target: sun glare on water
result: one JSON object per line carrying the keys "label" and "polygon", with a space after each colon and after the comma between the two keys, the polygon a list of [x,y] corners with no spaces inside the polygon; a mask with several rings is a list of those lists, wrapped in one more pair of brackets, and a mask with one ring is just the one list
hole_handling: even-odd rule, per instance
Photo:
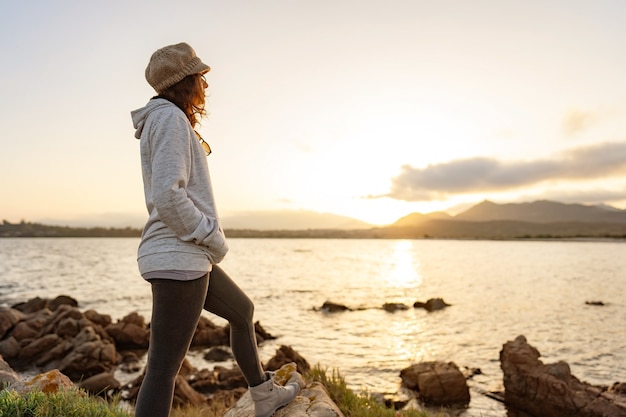
{"label": "sun glare on water", "polygon": [[390,258],[390,270],[386,272],[386,284],[391,287],[402,288],[415,288],[421,286],[422,279],[418,271],[419,263],[414,254],[413,242],[407,240],[396,241],[393,247],[393,251]]}

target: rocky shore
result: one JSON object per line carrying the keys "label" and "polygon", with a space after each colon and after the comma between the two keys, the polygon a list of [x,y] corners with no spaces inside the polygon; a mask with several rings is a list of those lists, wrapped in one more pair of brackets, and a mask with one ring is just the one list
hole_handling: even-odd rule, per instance
{"label": "rocky shore", "polygon": [[[107,315],[103,315],[93,310],[81,311],[76,300],[66,295],[52,299],[37,298],[0,310],[0,382],[10,387],[24,389],[24,375],[39,375],[39,381],[56,381],[60,384],[73,384],[94,395],[107,396],[116,395],[133,404],[143,378],[142,360],[147,352],[150,333],[149,325],[142,316],[132,313],[115,322]],[[540,354],[522,335],[503,345],[500,357],[505,393],[480,393],[506,403],[510,416],[529,415],[539,417],[573,416],[588,417],[626,417],[626,383],[618,383],[604,387],[592,386],[580,381],[570,373],[568,364],[562,362],[546,366],[539,360]],[[404,397],[398,396],[396,400],[380,399],[397,410],[403,407],[442,406],[462,410],[469,404],[471,396],[467,381],[477,370],[465,374],[452,362],[422,362],[399,371]],[[252,406],[244,378],[237,367],[228,368],[217,365],[212,369],[196,369],[186,360],[176,382],[175,406],[218,403],[231,407],[227,417],[248,416]],[[202,352],[207,362],[230,360],[229,326],[218,326],[202,316],[193,338],[192,349]],[[308,383],[297,400],[279,415],[302,416],[343,416],[320,385]],[[294,366],[304,376],[311,368],[307,361],[291,347],[282,345],[264,366],[267,370],[278,370],[286,366]],[[449,307],[442,299],[432,299],[425,302],[416,302],[413,308],[424,308],[430,311]],[[275,338],[257,322],[255,327],[258,344]],[[318,310],[326,312],[350,311],[349,307],[327,302]],[[410,307],[391,303],[381,307],[389,312]],[[119,375],[126,375],[125,381],[120,382]]]}

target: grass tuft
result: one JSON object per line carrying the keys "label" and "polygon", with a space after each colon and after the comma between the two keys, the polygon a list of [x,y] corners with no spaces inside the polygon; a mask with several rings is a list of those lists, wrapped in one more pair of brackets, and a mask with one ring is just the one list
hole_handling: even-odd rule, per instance
{"label": "grass tuft", "polygon": [[345,380],[338,371],[333,369],[332,373],[329,375],[327,369],[323,369],[318,365],[313,368],[307,376],[308,380],[321,383],[327,390],[331,398],[346,417],[429,417],[430,415],[426,412],[418,410],[406,410],[398,411],[387,407],[369,395],[365,394],[357,394],[347,387]]}
{"label": "grass tuft", "polygon": [[119,408],[119,402],[117,398],[108,402],[98,397],[91,397],[79,390],[70,390],[53,393],[44,393],[40,391],[34,391],[24,394],[20,394],[13,390],[0,390],[0,417],[132,417],[132,414]]}

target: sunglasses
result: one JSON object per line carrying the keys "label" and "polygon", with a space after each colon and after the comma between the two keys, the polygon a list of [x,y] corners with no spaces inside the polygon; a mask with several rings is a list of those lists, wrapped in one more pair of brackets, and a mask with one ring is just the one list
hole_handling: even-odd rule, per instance
{"label": "sunglasses", "polygon": [[210,145],[204,140],[198,132],[195,132],[201,145],[207,156],[211,154],[212,152]]}

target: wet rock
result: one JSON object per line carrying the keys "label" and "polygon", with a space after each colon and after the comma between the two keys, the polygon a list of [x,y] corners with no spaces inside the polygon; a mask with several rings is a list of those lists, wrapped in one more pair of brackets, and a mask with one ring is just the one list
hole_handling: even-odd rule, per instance
{"label": "wet rock", "polygon": [[565,416],[588,417],[626,417],[626,397],[618,391],[592,385],[582,382],[572,375],[568,364],[564,362],[559,362],[552,364],[544,364],[539,360],[540,354],[538,350],[529,344],[524,336],[518,336],[515,340],[505,343],[500,353],[501,367],[504,375],[505,403],[509,406],[523,411],[537,417],[560,417]]}
{"label": "wet rock", "polygon": [[433,362],[424,362],[412,365],[402,370],[400,374],[403,386],[415,391],[418,395],[419,399],[427,405],[441,405],[445,406],[456,405],[467,405],[470,400],[469,389],[465,378],[456,364],[435,361]]}
{"label": "wet rock", "polygon": [[389,312],[394,312],[400,310],[408,310],[409,308],[410,307],[402,303],[385,303],[382,308],[386,311]]}
{"label": "wet rock", "polygon": [[416,301],[413,306],[416,308],[423,308],[430,312],[443,309],[449,306],[442,298],[433,298],[428,300],[424,303],[425,302]]}
{"label": "wet rock", "polygon": [[332,313],[337,312],[350,311],[350,308],[342,304],[334,303],[335,302],[325,301],[320,309],[320,310],[324,312]]}

